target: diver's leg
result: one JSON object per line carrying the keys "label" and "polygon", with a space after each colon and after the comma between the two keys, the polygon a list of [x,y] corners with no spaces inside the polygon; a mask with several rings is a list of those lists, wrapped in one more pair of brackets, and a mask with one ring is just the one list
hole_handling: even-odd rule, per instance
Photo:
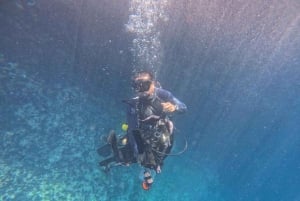
{"label": "diver's leg", "polygon": [[153,183],[153,179],[150,171],[149,171],[145,169],[144,172],[144,181],[142,182],[142,186],[144,190],[149,190],[151,186]]}

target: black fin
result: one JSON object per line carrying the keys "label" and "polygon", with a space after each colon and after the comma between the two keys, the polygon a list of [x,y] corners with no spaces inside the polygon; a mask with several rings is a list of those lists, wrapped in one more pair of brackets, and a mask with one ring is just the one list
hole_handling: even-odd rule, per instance
{"label": "black fin", "polygon": [[112,151],[111,145],[110,144],[106,144],[101,147],[97,149],[98,154],[103,157],[109,157],[107,156],[111,155]]}
{"label": "black fin", "polygon": [[101,166],[105,166],[105,167],[109,165],[110,163],[115,162],[115,158],[113,157],[109,157],[111,158],[108,158],[99,162],[100,167]]}

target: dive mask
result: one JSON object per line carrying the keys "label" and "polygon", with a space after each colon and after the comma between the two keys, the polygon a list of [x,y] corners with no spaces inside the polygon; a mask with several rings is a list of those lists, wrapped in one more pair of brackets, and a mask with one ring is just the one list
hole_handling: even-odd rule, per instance
{"label": "dive mask", "polygon": [[144,80],[138,79],[140,80],[135,80],[132,84],[133,89],[138,92],[144,92],[149,90],[152,82],[151,80]]}

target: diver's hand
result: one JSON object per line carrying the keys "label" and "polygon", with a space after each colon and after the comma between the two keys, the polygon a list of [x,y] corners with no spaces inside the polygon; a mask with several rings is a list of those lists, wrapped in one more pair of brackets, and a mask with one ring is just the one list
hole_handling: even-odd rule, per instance
{"label": "diver's hand", "polygon": [[176,109],[176,105],[175,105],[170,102],[164,102],[166,103],[161,103],[162,107],[163,107],[163,111],[166,112],[174,112]]}

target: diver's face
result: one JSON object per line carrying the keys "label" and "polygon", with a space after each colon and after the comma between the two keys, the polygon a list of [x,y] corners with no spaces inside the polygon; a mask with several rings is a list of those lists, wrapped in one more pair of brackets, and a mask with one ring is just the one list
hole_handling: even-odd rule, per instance
{"label": "diver's face", "polygon": [[154,87],[155,89],[154,83],[151,79],[151,77],[147,74],[142,74],[134,79],[133,87],[136,92],[144,96],[148,96],[154,93]]}

